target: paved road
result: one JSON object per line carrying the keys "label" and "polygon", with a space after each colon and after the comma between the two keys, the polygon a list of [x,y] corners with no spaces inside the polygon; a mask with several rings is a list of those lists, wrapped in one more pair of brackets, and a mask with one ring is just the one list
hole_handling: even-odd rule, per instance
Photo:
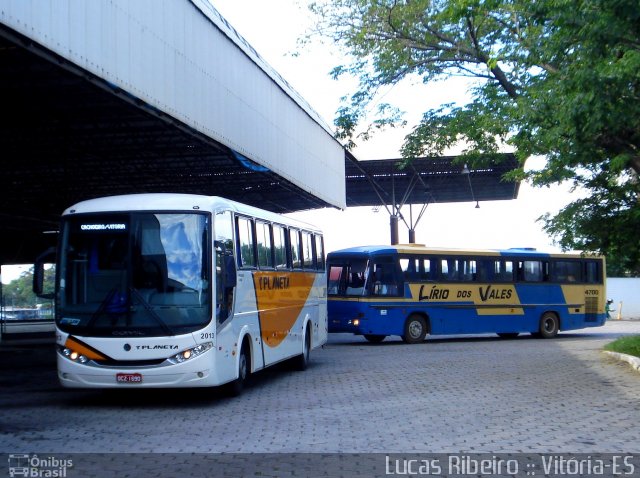
{"label": "paved road", "polygon": [[327,347],[312,354],[312,364],[306,372],[295,372],[283,365],[257,375],[249,389],[239,398],[229,398],[217,391],[200,390],[140,391],[125,393],[65,390],[57,387],[52,346],[32,348],[3,345],[0,349],[0,453],[124,452],[229,452],[275,453],[306,452],[404,453],[423,452],[513,453],[520,452],[640,452],[640,374],[603,356],[599,351],[604,344],[620,335],[640,333],[640,322],[611,322],[601,329],[562,334],[555,340],[541,340],[524,336],[510,341],[491,337],[431,339],[413,347],[391,339],[375,346],[349,335],[333,335]]}

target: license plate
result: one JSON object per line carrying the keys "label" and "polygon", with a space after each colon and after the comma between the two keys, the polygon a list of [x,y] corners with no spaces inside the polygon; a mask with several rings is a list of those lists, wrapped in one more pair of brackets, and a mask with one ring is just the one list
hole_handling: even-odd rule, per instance
{"label": "license plate", "polygon": [[119,383],[141,383],[142,381],[142,375],[138,373],[120,373],[116,374],[116,381]]}

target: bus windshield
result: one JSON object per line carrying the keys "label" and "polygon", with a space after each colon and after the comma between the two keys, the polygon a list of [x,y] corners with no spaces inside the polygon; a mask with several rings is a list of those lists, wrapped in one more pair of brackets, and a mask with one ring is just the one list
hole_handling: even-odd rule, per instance
{"label": "bus windshield", "polygon": [[183,334],[202,328],[211,321],[211,304],[209,252],[210,237],[209,215],[194,213],[141,213],[82,214],[63,218],[56,321],[59,328],[65,332],[88,336],[161,336]]}
{"label": "bus windshield", "polygon": [[371,260],[355,257],[343,257],[333,260],[329,267],[328,290],[328,296],[397,296],[402,290],[402,282],[399,276],[397,266],[392,257],[381,256]]}
{"label": "bus windshield", "polygon": [[328,273],[328,296],[362,296],[365,292],[365,280],[368,261],[362,258],[357,258],[353,259],[345,258],[346,259],[336,261],[330,265]]}

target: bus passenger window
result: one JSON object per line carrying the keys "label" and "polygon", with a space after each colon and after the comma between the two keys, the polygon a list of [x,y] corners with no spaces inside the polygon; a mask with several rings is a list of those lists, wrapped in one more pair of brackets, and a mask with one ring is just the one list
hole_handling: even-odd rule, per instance
{"label": "bus passenger window", "polygon": [[461,260],[459,265],[460,267],[461,280],[466,281],[475,281],[477,272],[476,261],[474,260]]}
{"label": "bus passenger window", "polygon": [[315,247],[314,251],[315,255],[316,268],[319,270],[324,270],[326,265],[325,264],[325,257],[324,252],[323,237],[319,234],[314,235],[315,241]]}
{"label": "bus passenger window", "polygon": [[552,281],[562,283],[582,282],[581,271],[581,262],[577,261],[554,261],[552,264]]}
{"label": "bus passenger window", "polygon": [[540,261],[523,261],[519,263],[519,278],[524,281],[529,282],[540,282],[544,280],[545,276],[543,272],[543,263]]}
{"label": "bus passenger window", "polygon": [[306,232],[301,232],[302,246],[302,261],[304,269],[314,269],[312,238],[310,233]]}
{"label": "bus passenger window", "polygon": [[420,257],[406,257],[404,258],[400,258],[399,263],[402,274],[405,281],[416,282],[422,282],[432,280],[431,275],[431,259]]}
{"label": "bus passenger window", "polygon": [[419,264],[419,281],[429,281],[433,280],[432,272],[435,272],[435,265],[436,263],[434,258],[433,262],[430,258],[423,258],[418,260]]}
{"label": "bus passenger window", "polygon": [[590,284],[601,283],[601,276],[599,270],[599,262],[595,261],[587,261],[585,264],[585,282]]}
{"label": "bus passenger window", "polygon": [[273,244],[275,260],[275,268],[279,270],[286,269],[288,268],[287,254],[286,237],[286,229],[282,226],[274,224],[273,227],[273,236],[274,244]]}
{"label": "bus passenger window", "polygon": [[495,260],[493,264],[493,279],[497,282],[512,282],[514,278],[513,274],[514,270],[514,265],[513,261]]}
{"label": "bus passenger window", "polygon": [[373,289],[372,292],[375,295],[386,295],[397,296],[400,289],[394,271],[394,264],[390,263],[383,263],[381,264],[375,264],[371,273],[371,280]]}
{"label": "bus passenger window", "polygon": [[480,260],[478,264],[477,273],[477,280],[480,282],[487,282],[491,281],[491,273],[490,268],[494,263],[484,260]]}
{"label": "bus passenger window", "polygon": [[441,259],[441,263],[440,274],[439,279],[445,281],[457,281],[460,279],[461,265],[459,260],[450,258],[448,259]]}
{"label": "bus passenger window", "polygon": [[290,246],[292,266],[295,269],[300,269],[302,265],[301,259],[300,242],[300,231],[294,229],[290,229]]}
{"label": "bus passenger window", "polygon": [[399,261],[401,270],[403,274],[404,279],[410,281],[415,280],[416,275],[416,259],[402,258]]}
{"label": "bus passenger window", "polygon": [[237,224],[239,246],[238,249],[239,253],[240,267],[245,268],[256,267],[255,252],[255,244],[253,232],[252,222],[250,219],[242,217],[237,217]]}
{"label": "bus passenger window", "polygon": [[256,223],[256,228],[258,260],[258,265],[262,268],[273,268],[272,255],[272,246],[270,228],[270,224],[258,221]]}
{"label": "bus passenger window", "polygon": [[449,277],[449,270],[448,263],[446,259],[442,259],[440,262],[440,267],[439,271],[438,280],[446,281]]}

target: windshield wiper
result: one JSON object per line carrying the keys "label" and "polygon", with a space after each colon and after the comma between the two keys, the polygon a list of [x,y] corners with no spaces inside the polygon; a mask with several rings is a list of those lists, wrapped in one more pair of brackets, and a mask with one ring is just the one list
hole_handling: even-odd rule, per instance
{"label": "windshield wiper", "polygon": [[138,290],[134,288],[130,288],[130,291],[150,315],[160,326],[164,332],[171,336],[175,336],[176,334],[163,320],[153,309],[150,304],[146,301],[142,295]]}
{"label": "windshield wiper", "polygon": [[[105,313],[116,317],[111,319],[111,326],[114,327],[121,315],[127,312],[127,321],[129,321],[131,312],[128,306],[128,301],[122,301],[114,302],[118,297],[118,287],[114,287],[107,294],[96,311],[93,314],[86,326],[87,329],[91,329],[94,325]],[[137,289],[131,288],[129,290],[132,295],[143,307],[167,335],[175,336],[176,334],[162,319],[153,309],[140,293]]]}
{"label": "windshield wiper", "polygon": [[[118,292],[118,287],[113,287],[107,294],[100,304],[98,308],[92,315],[89,321],[86,325],[86,329],[91,329],[95,323],[105,312],[109,313],[108,308]],[[114,308],[111,313],[116,313],[121,314],[127,311],[125,310],[118,310]]]}

